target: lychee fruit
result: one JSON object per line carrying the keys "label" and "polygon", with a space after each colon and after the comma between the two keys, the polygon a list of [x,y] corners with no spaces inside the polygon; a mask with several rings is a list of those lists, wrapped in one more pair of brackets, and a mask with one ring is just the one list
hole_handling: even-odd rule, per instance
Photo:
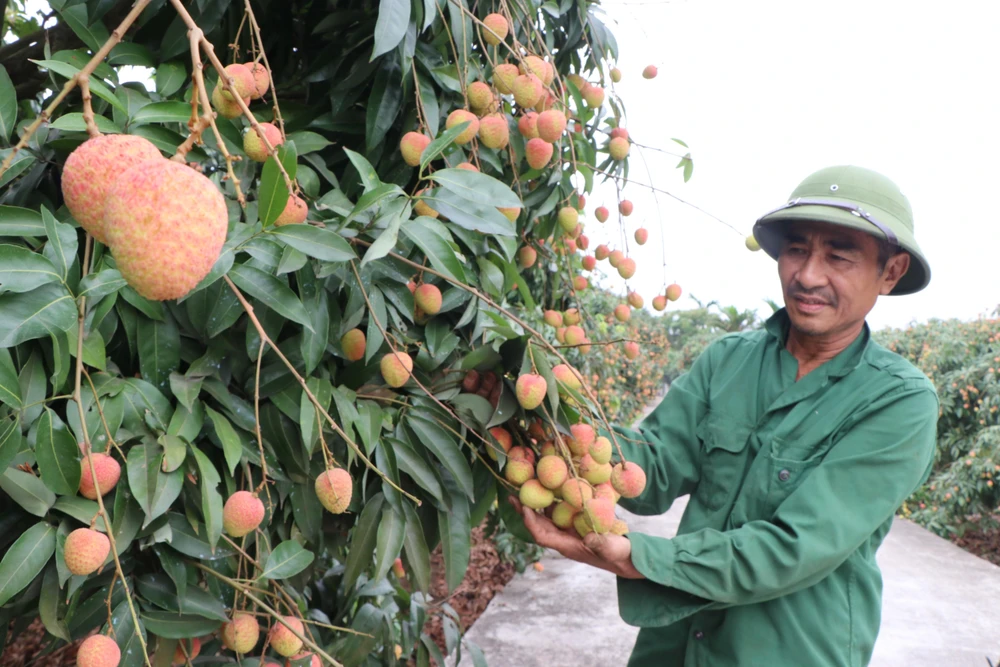
{"label": "lychee fruit", "polygon": [[525,57],[519,68],[522,74],[531,73],[538,77],[542,81],[545,86],[550,86],[554,78],[554,70],[551,64],[537,56],[531,55]]}
{"label": "lychee fruit", "polygon": [[583,328],[577,325],[572,325],[567,328],[565,335],[567,345],[578,345],[584,342],[586,334]]}
{"label": "lychee fruit", "polygon": [[325,471],[317,477],[314,487],[318,498],[325,509],[333,514],[342,514],[350,504],[353,491],[353,481],[349,472],[342,468],[334,468]]}
{"label": "lychee fruit", "polygon": [[543,315],[545,323],[553,327],[558,327],[563,325],[563,316],[560,312],[552,310],[546,310]]}
{"label": "lychee fruit", "polygon": [[289,657],[299,652],[302,647],[303,642],[288,626],[292,628],[300,635],[304,634],[304,628],[301,620],[292,616],[282,616],[281,618],[287,625],[275,620],[269,633],[269,641],[271,646],[276,652],[285,657]]}
{"label": "lychee fruit", "polygon": [[456,168],[468,171],[479,173],[480,171],[475,165],[467,161],[457,164]]}
{"label": "lychee fruit", "polygon": [[538,480],[545,488],[553,490],[560,488],[566,481],[569,473],[567,464],[561,457],[554,455],[547,455],[541,457],[538,463],[536,472]]}
{"label": "lychee fruit", "polygon": [[540,375],[530,373],[519,376],[516,382],[515,390],[517,399],[522,408],[526,410],[532,410],[536,408],[541,404],[545,397],[547,392],[547,384],[545,378]]}
{"label": "lychee fruit", "polygon": [[480,123],[479,136],[481,143],[488,148],[495,149],[503,149],[509,144],[509,127],[505,117],[498,114],[492,114],[483,118]]}
{"label": "lychee fruit", "polygon": [[224,645],[229,649],[241,654],[249,653],[257,645],[260,630],[258,622],[254,615],[247,613],[235,613],[231,621],[223,625],[221,634]]}
{"label": "lychee fruit", "polygon": [[611,130],[609,134],[609,139],[612,139],[620,137],[625,139],[629,139],[629,133],[627,129],[622,127],[616,127]]}
{"label": "lychee fruit", "polygon": [[481,116],[492,110],[496,103],[492,90],[489,85],[481,81],[475,81],[468,86],[467,93],[470,109],[476,114]]}
{"label": "lychee fruit", "polygon": [[518,121],[518,129],[520,134],[526,139],[540,138],[537,124],[539,114],[533,111],[530,111],[521,116]]}
{"label": "lychee fruit", "polygon": [[605,498],[593,498],[585,503],[583,514],[587,518],[587,522],[594,532],[601,534],[609,532],[615,520],[614,509],[614,503]]}
{"label": "lychee fruit", "polygon": [[593,531],[593,530],[585,514],[581,511],[574,516],[573,523],[573,527],[581,538],[584,537]]}
{"label": "lychee fruit", "polygon": [[533,466],[535,465],[536,459],[535,453],[531,448],[522,446],[515,446],[510,449],[507,454],[509,459],[518,460],[523,460],[528,462]]}
{"label": "lychee fruit", "polygon": [[599,206],[601,207],[596,208],[594,213],[597,220],[601,223],[605,223],[609,216],[609,212],[607,208],[603,206]]}
{"label": "lychee fruit", "polygon": [[626,217],[630,215],[633,211],[633,204],[630,200],[622,200],[619,204],[619,211],[621,215]]}
{"label": "lychee fruit", "polygon": [[644,298],[638,293],[634,291],[628,293],[627,298],[628,303],[635,309],[641,309],[644,304]]}
{"label": "lychee fruit", "polygon": [[625,322],[629,320],[631,316],[631,310],[627,304],[618,304],[614,309],[613,313],[616,320],[621,322]]}
{"label": "lychee fruit", "polygon": [[178,641],[172,660],[172,665],[183,665],[197,657],[200,652],[201,646],[201,640],[198,638],[192,638],[190,639],[182,639]]}
{"label": "lychee fruit", "polygon": [[620,82],[622,74],[620,70],[616,66],[610,70],[609,75],[612,81],[616,83]]}
{"label": "lychee fruit", "polygon": [[[79,489],[81,495],[91,500],[97,500],[97,487],[99,487],[101,496],[105,495],[114,488],[120,477],[121,466],[112,456],[101,453],[93,453],[81,460],[81,475]],[[95,485],[91,472],[89,461],[93,461],[94,466],[97,476],[97,484]]]}
{"label": "lychee fruit", "polygon": [[625,498],[634,498],[639,496],[645,488],[646,482],[646,475],[643,469],[637,464],[633,462],[622,462],[613,467],[610,479],[611,483],[615,490]]}
{"label": "lychee fruit", "polygon": [[122,277],[143,297],[153,300],[177,299],[187,294],[209,273],[220,254],[228,230],[228,213],[223,195],[210,179],[183,164],[162,158],[137,165],[121,175],[108,192],[104,217],[107,239]]}
{"label": "lychee fruit", "polygon": [[[233,119],[241,116],[243,112],[238,102],[229,96],[220,86],[216,86],[213,90],[210,99],[212,105],[221,117]],[[243,100],[245,104],[249,104],[251,98],[248,97]]]}
{"label": "lychee fruit", "polygon": [[534,477],[534,467],[531,462],[524,459],[516,459],[508,458],[504,470],[505,479],[518,487]]}
{"label": "lychee fruit", "polygon": [[624,279],[630,279],[635,274],[636,268],[636,263],[634,259],[630,258],[624,258],[619,264],[617,268],[619,275]]}
{"label": "lychee fruit", "polygon": [[639,344],[633,341],[629,341],[625,343],[624,352],[627,359],[632,360],[636,359],[640,353],[640,348]]}
{"label": "lychee fruit", "polygon": [[423,283],[417,287],[414,293],[414,300],[416,305],[429,315],[434,315],[440,312],[442,305],[442,294],[439,288],[435,285],[427,283]]}
{"label": "lychee fruit", "polygon": [[604,482],[594,487],[594,498],[605,498],[609,500],[613,503],[617,503],[620,496],[614,489],[610,482]]}
{"label": "lychee fruit", "polygon": [[64,546],[64,556],[67,568],[73,575],[88,575],[96,571],[106,560],[110,552],[110,542],[105,534],[89,528],[79,528],[74,530],[67,536]]}
{"label": "lychee fruit", "polygon": [[563,315],[564,323],[567,325],[575,325],[580,323],[581,317],[578,308],[570,308],[565,311]]}
{"label": "lychee fruit", "polygon": [[449,114],[446,121],[446,128],[451,129],[465,122],[470,123],[461,133],[454,138],[454,143],[458,145],[463,145],[469,143],[477,134],[479,130],[479,118],[473,113],[464,109],[456,109]]}
{"label": "lychee fruit", "polygon": [[518,263],[523,268],[529,268],[534,265],[537,259],[537,251],[533,248],[529,246],[524,246],[519,250],[518,257]]}
{"label": "lychee fruit", "polygon": [[253,95],[257,95],[257,86],[256,81],[252,72],[249,68],[242,64],[235,63],[229,65],[224,68],[224,73],[220,75],[220,79],[217,86],[224,98],[228,100],[236,99],[224,85],[222,76],[229,77],[239,99],[251,99]]}
{"label": "lychee fruit", "polygon": [[100,634],[95,634],[84,640],[79,646],[76,657],[76,663],[78,667],[118,667],[121,657],[120,649],[116,642],[108,636]]}
{"label": "lychee fruit", "polygon": [[574,456],[581,457],[588,453],[591,446],[594,443],[596,435],[595,431],[590,424],[583,423],[575,424],[570,426],[571,437],[568,442],[569,447]]}
{"label": "lychee fruit", "polygon": [[366,349],[366,337],[363,331],[356,328],[348,331],[341,338],[341,347],[347,359],[352,362],[357,361],[364,357]]}
{"label": "lychee fruit", "polygon": [[486,43],[492,46],[496,46],[501,42],[505,40],[509,30],[509,26],[505,17],[498,13],[492,13],[483,18],[483,23],[486,29],[482,30],[483,38]]}
{"label": "lychee fruit", "polygon": [[656,295],[652,300],[652,307],[657,311],[661,311],[665,310],[667,304],[667,300],[665,295]]}
{"label": "lychee fruit", "polygon": [[596,108],[601,106],[605,99],[605,90],[601,87],[590,84],[587,84],[581,92],[583,98],[587,105],[592,108]]}
{"label": "lychee fruit", "polygon": [[530,479],[523,483],[520,489],[519,496],[520,502],[525,506],[537,510],[544,509],[553,503],[555,497],[552,491],[544,486],[536,479]]}
{"label": "lychee fruit", "polygon": [[642,72],[643,78],[648,80],[656,77],[658,72],[657,67],[651,64],[645,67]]}
{"label": "lychee fruit", "polygon": [[398,578],[403,579],[405,576],[405,571],[402,560],[401,558],[397,557],[394,561],[392,568],[394,573]]}
{"label": "lychee fruit", "polygon": [[629,531],[627,523],[623,520],[617,518],[612,525],[610,533],[622,536],[626,535]]}
{"label": "lychee fruit", "polygon": [[400,141],[400,151],[404,161],[408,166],[417,167],[421,164],[422,153],[431,142],[431,138],[419,132],[412,131],[405,134]]}
{"label": "lychee fruit", "polygon": [[609,263],[612,267],[617,269],[621,263],[625,258],[624,253],[620,250],[616,249],[608,254]]}
{"label": "lychee fruit", "polygon": [[[511,450],[513,444],[511,434],[505,429],[501,427],[493,427],[488,430],[491,436],[497,441],[505,454]],[[497,460],[498,456],[494,445],[490,444],[487,451],[493,460]]]}
{"label": "lychee fruit", "polygon": [[593,255],[588,255],[583,257],[581,261],[581,265],[584,270],[591,271],[595,270],[596,264],[596,259]]}
{"label": "lychee fruit", "polygon": [[541,457],[555,455],[558,453],[556,449],[554,441],[547,441],[541,446],[539,451]]}
{"label": "lychee fruit", "polygon": [[557,341],[561,344],[565,344],[565,335],[566,327],[558,327],[555,333]]}
{"label": "lychee fruit", "polygon": [[634,237],[638,245],[643,245],[647,242],[648,238],[648,230],[644,228],[640,228],[635,231]]}
{"label": "lychee fruit", "polygon": [[600,436],[595,438],[594,442],[590,445],[589,452],[592,458],[599,464],[605,464],[610,462],[612,451],[612,442],[606,437]]}
{"label": "lychee fruit", "polygon": [[102,243],[107,243],[103,216],[106,196],[118,177],[135,165],[150,161],[163,159],[158,148],[145,138],[133,135],[116,134],[100,136],[88,139],[73,151],[66,160],[62,176],[61,188],[65,203],[70,212],[85,230]]}
{"label": "lychee fruit", "polygon": [[680,297],[682,293],[681,286],[675,283],[668,286],[665,293],[666,298],[671,301],[677,301]]}
{"label": "lychee fruit", "polygon": [[425,216],[433,218],[438,218],[440,214],[427,203],[425,199],[421,198],[420,195],[427,191],[424,189],[419,191],[415,194],[414,207],[414,212],[419,216]]}
{"label": "lychee fruit", "polygon": [[[589,247],[589,237],[581,234],[577,240],[577,243],[580,249],[586,251]],[[577,226],[582,228],[582,223]]]}
{"label": "lychee fruit", "polygon": [[529,73],[520,75],[515,78],[512,88],[515,101],[520,107],[527,108],[534,107],[543,96],[545,91],[542,81],[538,76]]}
{"label": "lychee fruit", "polygon": [[300,224],[305,222],[308,214],[308,207],[305,201],[297,195],[290,194],[282,213],[274,220],[274,226],[278,227],[291,224]]}
{"label": "lychee fruit", "polygon": [[610,480],[612,472],[612,466],[608,463],[603,464],[597,463],[589,453],[581,457],[579,465],[580,475],[594,486]]}
{"label": "lychee fruit", "polygon": [[254,79],[255,87],[254,91],[248,96],[252,99],[260,99],[268,90],[270,86],[270,79],[266,67],[260,63],[245,63],[244,66],[250,70]]}
{"label": "lychee fruit", "polygon": [[[243,141],[244,153],[251,159],[258,162],[264,162],[269,155],[266,147],[257,132],[252,127],[244,134]],[[283,143],[284,140],[279,129],[270,122],[259,123],[260,127],[271,146],[275,148]]]}
{"label": "lychee fruit", "polygon": [[553,509],[551,519],[556,526],[563,529],[569,529],[573,524],[573,519],[580,510],[567,502],[561,500]]}
{"label": "lychee fruit", "polygon": [[513,84],[518,75],[518,69],[516,65],[504,63],[497,65],[494,69],[492,82],[498,92],[504,95],[509,95],[513,93]]}
{"label": "lychee fruit", "polygon": [[578,223],[579,217],[579,213],[575,208],[568,206],[564,206],[559,211],[557,215],[557,221],[562,229],[567,232],[575,228]]}
{"label": "lychee fruit", "polygon": [[749,250],[753,252],[760,250],[760,246],[754,235],[752,233],[746,237],[745,242],[745,247]]}
{"label": "lychee fruit", "polygon": [[390,387],[397,388],[401,387],[406,384],[410,377],[412,372],[413,364],[412,358],[407,354],[403,352],[392,352],[383,356],[380,362],[380,368],[383,378]]}
{"label": "lychee fruit", "polygon": [[630,144],[628,140],[620,137],[617,137],[610,140],[608,147],[608,151],[612,159],[619,161],[624,159],[628,156],[630,149]]}
{"label": "lychee fruit", "polygon": [[475,393],[479,389],[481,382],[480,374],[476,370],[472,369],[466,373],[462,380],[462,388],[465,393]]}
{"label": "lychee fruit", "polygon": [[565,364],[559,364],[552,368],[554,377],[561,386],[571,390],[579,390],[583,387],[581,375],[574,369]]}
{"label": "lychee fruit", "polygon": [[593,498],[593,488],[586,481],[570,478],[564,483],[560,489],[560,494],[564,501],[579,510],[583,508],[585,502]]}
{"label": "lychee fruit", "polygon": [[307,667],[323,667],[319,657],[315,653],[307,652],[302,652],[288,658],[285,663],[285,667],[292,667],[292,661],[300,661],[306,658],[310,658],[309,662]]}
{"label": "lychee fruit", "polygon": [[530,167],[534,169],[542,169],[548,164],[552,157],[553,153],[553,145],[537,137],[529,140],[526,145],[525,150],[526,159]]}
{"label": "lychee fruit", "polygon": [[259,526],[265,515],[265,509],[261,500],[248,491],[237,491],[228,498],[223,509],[223,528],[230,537],[242,537],[252,532]]}
{"label": "lychee fruit", "polygon": [[600,244],[595,250],[595,260],[601,261],[608,258],[610,254],[610,250],[606,244]]}
{"label": "lychee fruit", "polygon": [[538,136],[548,142],[553,143],[561,137],[566,128],[567,121],[564,113],[554,109],[550,109],[539,114],[537,121]]}

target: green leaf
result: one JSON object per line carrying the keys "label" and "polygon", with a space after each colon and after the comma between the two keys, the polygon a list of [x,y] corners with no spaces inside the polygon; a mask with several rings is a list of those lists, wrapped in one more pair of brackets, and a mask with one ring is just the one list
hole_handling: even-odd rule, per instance
{"label": "green leaf", "polygon": [[56,528],[46,522],[39,522],[30,528],[20,537],[11,546],[0,562],[0,605],[4,604],[29,585],[42,570],[55,552],[56,538]]}
{"label": "green leaf", "polygon": [[413,480],[433,497],[438,500],[443,500],[443,490],[431,466],[404,441],[390,438],[385,441],[392,445],[399,469],[408,474]]}
{"label": "green leaf", "polygon": [[0,490],[2,490],[28,513],[41,517],[45,516],[54,504],[56,499],[55,494],[47,488],[43,481],[31,474],[15,468],[7,468],[0,477]]}
{"label": "green leaf", "polygon": [[[179,90],[184,84],[188,77],[186,69],[183,63],[178,61],[164,62],[156,69],[155,80],[156,92],[163,98],[169,97]],[[190,105],[187,105],[189,115],[190,117]]]}
{"label": "green leaf", "polygon": [[64,286],[55,284],[48,284],[26,293],[0,295],[0,347],[11,347],[26,341],[63,332],[76,325],[77,311],[73,298]]}
{"label": "green leaf", "polygon": [[38,425],[35,451],[42,480],[48,488],[56,494],[65,495],[75,495],[79,488],[81,476],[80,451],[75,438],[56,413],[46,407],[43,411]]}
{"label": "green leaf", "polygon": [[455,478],[460,487],[470,500],[475,499],[472,472],[470,466],[459,445],[451,434],[438,424],[421,416],[411,416],[406,423],[417,436],[417,441],[423,445],[434,454]]}
{"label": "green leaf", "polygon": [[17,98],[13,83],[4,67],[0,64],[0,140],[8,141],[11,136],[12,131],[16,124],[18,110],[17,105]]}
{"label": "green leaf", "polygon": [[21,432],[16,413],[0,419],[0,470],[6,470],[10,463],[16,458],[23,444]]}
{"label": "green leaf", "polygon": [[89,274],[80,281],[77,296],[95,300],[118,291],[127,284],[119,271],[112,269],[104,269],[99,272]]}
{"label": "green leaf", "polygon": [[429,590],[431,582],[430,553],[418,514],[410,503],[404,503],[403,507],[406,520],[406,532],[404,540],[405,554],[418,589],[426,594]]}
{"label": "green leaf", "polygon": [[463,266],[464,259],[460,259],[457,249],[452,245],[453,241],[450,234],[445,226],[437,220],[425,216],[421,216],[402,225],[401,229],[421,250],[430,262],[432,267],[443,274],[459,282],[467,282]]}
{"label": "green leaf", "polygon": [[683,177],[685,182],[688,182],[693,172],[693,161],[689,152],[679,161],[675,168],[683,168]]}
{"label": "green leaf", "polygon": [[44,237],[46,233],[45,228],[42,222],[40,212],[30,209],[12,206],[0,206],[0,236],[19,237],[27,236],[32,237]]}
{"label": "green leaf", "polygon": [[[50,125],[53,128],[66,132],[83,132],[87,131],[86,124],[82,113],[76,112],[72,112],[63,115],[53,121]],[[95,114],[94,119],[97,126],[100,131],[105,134],[120,134],[124,131],[115,122],[99,114]]]}
{"label": "green leaf", "polygon": [[167,316],[163,321],[150,320],[143,318],[138,319],[137,332],[140,368],[143,378],[162,392],[168,391],[170,374],[178,369],[180,362],[180,336],[179,331],[172,317]]}
{"label": "green leaf", "polygon": [[489,175],[464,169],[450,168],[436,171],[426,177],[436,182],[446,189],[471,202],[484,202],[495,207],[524,207],[521,199],[505,184]]}
{"label": "green leaf", "polygon": [[287,135],[286,139],[294,143],[296,150],[299,155],[304,155],[318,151],[334,143],[317,133],[309,131],[292,132]]}
{"label": "green leaf", "polygon": [[357,522],[354,527],[343,576],[343,583],[345,591],[352,591],[359,575],[370,566],[377,540],[378,526],[381,515],[381,510],[385,497],[378,493],[370,501],[366,503]]}
{"label": "green leaf", "polygon": [[429,205],[451,221],[451,223],[468,230],[485,234],[504,236],[516,236],[515,225],[494,206],[481,202],[470,201],[443,188],[439,188],[421,195]]}
{"label": "green leaf", "polygon": [[360,178],[367,192],[381,184],[377,173],[374,168],[366,158],[352,150],[346,148],[343,150],[359,173]]}
{"label": "green leaf", "polygon": [[141,44],[129,42],[123,42],[116,45],[108,55],[107,64],[113,67],[121,65],[130,65],[144,67],[154,67],[155,61],[149,49],[145,46]]}
{"label": "green leaf", "polygon": [[131,119],[131,127],[152,123],[177,123],[186,124],[191,116],[191,103],[176,101],[164,101],[149,104],[141,108]]}
{"label": "green leaf", "polygon": [[384,504],[381,521],[378,530],[375,555],[376,565],[374,579],[378,580],[385,577],[403,547],[406,530],[406,522],[404,516],[400,515],[390,504]]}
{"label": "green leaf", "polygon": [[[0,348],[0,403],[3,403],[15,409],[19,409],[23,406],[17,372],[8,350],[4,348]],[[4,430],[0,427],[0,434]]]}
{"label": "green leaf", "polygon": [[289,246],[319,260],[330,262],[342,262],[349,261],[358,257],[353,249],[343,236],[332,230],[312,225],[286,225],[279,227],[273,227],[268,230],[270,234],[277,237]]}
{"label": "green leaf", "polygon": [[168,514],[168,521],[172,534],[170,546],[180,553],[190,557],[202,560],[212,560],[226,558],[235,554],[234,550],[224,545],[218,547],[213,551],[210,546],[202,537],[205,529],[203,525],[198,524],[198,532],[194,529],[184,515],[172,512]]}
{"label": "green leaf", "polygon": [[351,212],[342,224],[346,225],[355,219],[358,215],[375,207],[384,204],[387,199],[392,200],[405,194],[398,185],[391,183],[377,185],[360,197],[357,203]]}
{"label": "green leaf", "polygon": [[228,275],[239,288],[279,314],[306,327],[311,329],[311,322],[307,311],[298,298],[290,288],[273,276],[251,266],[238,264],[233,266]]}
{"label": "green leaf", "polygon": [[[77,520],[86,526],[90,526],[91,522],[97,515],[99,511],[99,506],[97,502],[77,496],[64,495],[59,497],[53,505],[52,510],[61,512]],[[99,519],[93,523],[93,529],[102,532],[106,532],[106,527],[103,520]]]}
{"label": "green leaf", "polygon": [[242,454],[242,445],[239,437],[234,428],[225,416],[206,406],[205,411],[212,422],[216,435],[221,443],[230,475],[234,475],[235,468],[239,464]]}
{"label": "green leaf", "polygon": [[421,155],[421,163],[420,168],[422,173],[426,169],[427,165],[435,159],[446,149],[453,144],[455,138],[466,129],[471,121],[466,121],[444,131],[441,135],[434,139],[424,150]]}
{"label": "green leaf", "polygon": [[179,436],[170,434],[163,434],[158,437],[157,441],[164,450],[164,457],[161,469],[165,472],[171,472],[179,468],[183,463],[186,458],[188,449],[186,441]]}
{"label": "green leaf", "polygon": [[374,33],[374,47],[370,61],[395,48],[402,40],[410,21],[411,4],[409,0],[380,0],[378,16]]}
{"label": "green leaf", "polygon": [[398,232],[401,225],[409,216],[409,208],[404,200],[396,200],[394,204],[394,210],[388,211],[385,217],[389,218],[388,226],[382,231],[366,252],[361,262],[361,267],[370,262],[384,257],[395,248],[398,237]]}
{"label": "green leaf", "polygon": [[205,618],[199,615],[189,614],[179,614],[166,611],[152,611],[141,614],[141,619],[148,631],[160,637],[171,639],[180,639],[198,637],[205,635],[206,625]]}
{"label": "green leaf", "polygon": [[90,23],[88,19],[88,13],[86,4],[77,4],[67,7],[63,7],[59,12],[65,22],[88,48],[93,52],[97,52],[107,40],[109,36],[107,29],[98,21]]}
{"label": "green leaf", "polygon": [[43,224],[46,230],[48,241],[43,249],[43,254],[54,266],[64,280],[68,277],[70,268],[76,259],[78,244],[77,232],[72,226],[58,221],[48,210],[44,205],[41,210]]}
{"label": "green leaf", "polygon": [[[366,146],[369,153],[381,144],[387,132],[394,125],[402,104],[403,94],[403,74],[397,62],[392,59],[384,59],[373,81],[366,108]],[[409,2],[405,0],[381,0],[383,4],[387,2],[397,2],[405,5],[409,10]]]}
{"label": "green leaf", "polygon": [[[258,217],[265,228],[272,225],[285,209],[289,196],[288,186],[275,158],[270,155],[266,160],[263,167],[258,192]],[[296,176],[297,155],[294,144],[287,143],[277,147],[277,155],[289,178],[294,180]]]}
{"label": "green leaf", "polygon": [[313,561],[315,557],[314,553],[305,549],[297,542],[293,540],[286,540],[277,546],[271,553],[267,560],[264,570],[259,576],[265,579],[284,579],[292,577],[306,569]]}
{"label": "green leaf", "polygon": [[[122,112],[127,113],[126,109],[122,103],[107,86],[92,75],[89,79],[89,86],[92,94],[104,100]],[[68,63],[55,60],[38,60],[28,59],[43,68],[60,75],[68,79],[73,78],[80,70],[80,69]],[[93,50],[96,52],[100,47],[99,46]],[[191,105],[187,105],[189,110]]]}
{"label": "green leaf", "polygon": [[191,445],[190,450],[193,454],[199,471],[199,478],[198,485],[201,492],[202,508],[202,513],[206,523],[208,541],[211,548],[215,549],[222,534],[223,504],[222,496],[217,489],[221,479],[213,463],[198,447]]}
{"label": "green leaf", "polygon": [[138,629],[134,623],[128,600],[122,600],[115,607],[110,620],[110,624],[114,632],[113,636],[118,644],[121,657],[118,667],[139,667],[144,664],[143,652],[140,641],[145,642],[147,638],[146,630],[140,617]]}
{"label": "green leaf", "polygon": [[59,638],[68,643],[72,641],[68,628],[65,622],[60,619],[60,606],[65,607],[60,591],[58,572],[56,565],[52,563],[45,570],[43,577],[38,606],[39,615],[47,631],[54,636]]}
{"label": "green leaf", "polygon": [[462,581],[468,568],[471,554],[470,534],[472,527],[469,520],[469,504],[463,496],[453,496],[450,512],[438,512],[439,526],[442,551],[445,567],[445,577],[449,592],[454,591]]}
{"label": "green leaf", "polygon": [[192,410],[195,402],[200,394],[201,386],[204,378],[200,376],[194,377],[188,377],[176,372],[172,372],[169,377],[171,391],[174,395],[188,411]]}

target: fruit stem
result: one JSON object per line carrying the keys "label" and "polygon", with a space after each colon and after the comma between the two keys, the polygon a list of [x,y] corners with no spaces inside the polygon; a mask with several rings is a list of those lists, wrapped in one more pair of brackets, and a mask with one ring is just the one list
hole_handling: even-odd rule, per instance
{"label": "fruit stem", "polygon": [[264,337],[261,337],[257,359],[255,378],[254,403],[255,421],[255,433],[261,459],[262,477],[260,484],[257,489],[257,494],[263,487],[267,494],[269,502],[271,501],[268,488],[266,484],[267,480],[267,468],[262,439],[262,434],[260,424],[259,399],[260,375],[262,358],[264,353],[265,345]]}
{"label": "fruit stem", "polygon": [[[256,40],[256,44],[260,47],[259,55],[256,60],[262,60],[271,83],[270,92],[273,100],[274,118],[277,123],[283,138],[285,137],[284,123],[279,106],[275,80],[267,58],[266,52],[263,46],[263,42],[259,25],[251,6],[250,0],[245,0],[245,15],[249,17],[253,33]],[[259,136],[263,134],[259,127],[257,129]],[[251,40],[252,46],[255,40]]]}

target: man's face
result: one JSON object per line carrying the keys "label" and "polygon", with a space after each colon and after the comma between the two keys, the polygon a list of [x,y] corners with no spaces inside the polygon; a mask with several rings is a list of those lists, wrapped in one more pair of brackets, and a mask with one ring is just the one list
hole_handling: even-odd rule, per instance
{"label": "man's face", "polygon": [[871,310],[880,294],[888,294],[908,269],[910,258],[907,253],[900,253],[890,258],[880,276],[878,264],[878,243],[874,237],[864,232],[820,222],[802,222],[790,226],[778,258],[778,269],[786,308],[793,326],[806,336],[827,336],[842,333],[860,324]]}

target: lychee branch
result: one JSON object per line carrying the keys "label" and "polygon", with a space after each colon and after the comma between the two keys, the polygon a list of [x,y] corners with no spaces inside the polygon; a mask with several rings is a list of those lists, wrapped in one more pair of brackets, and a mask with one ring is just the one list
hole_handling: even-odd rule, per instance
{"label": "lychee branch", "polygon": [[[249,0],[245,0],[245,16],[249,17],[253,33],[254,39],[251,40],[252,48],[255,40],[260,49],[260,58],[262,59],[270,81],[275,82],[273,74],[269,64],[259,25],[257,21]],[[273,98],[274,116],[284,137],[284,126],[277,95],[276,87],[272,85],[271,90],[272,100]],[[263,140],[262,131],[258,125],[254,128]]]}

